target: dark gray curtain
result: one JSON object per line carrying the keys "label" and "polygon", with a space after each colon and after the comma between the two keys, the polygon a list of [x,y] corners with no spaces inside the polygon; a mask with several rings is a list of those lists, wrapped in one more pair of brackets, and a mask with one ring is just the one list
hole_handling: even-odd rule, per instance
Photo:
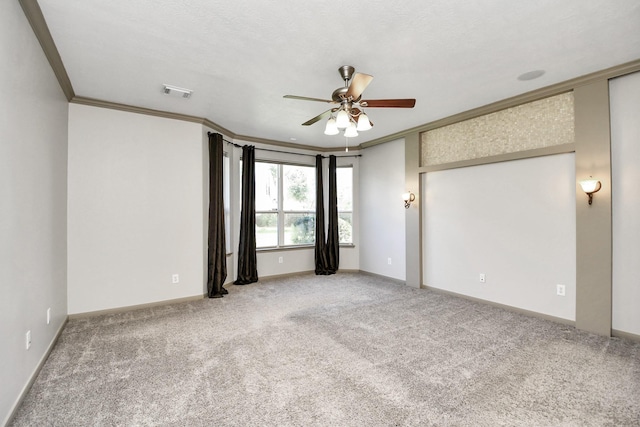
{"label": "dark gray curtain", "polygon": [[325,234],[324,205],[323,167],[321,155],[316,155],[316,215],[315,224],[316,228],[315,233],[315,275],[326,275],[336,273],[328,268],[328,262],[326,241]]}
{"label": "dark gray curtain", "polygon": [[255,146],[243,146],[242,163],[242,200],[240,224],[240,230],[238,254],[238,264],[237,279],[233,284],[242,285],[253,283],[258,281],[257,263],[256,257],[255,220]]}
{"label": "dark gray curtain", "polygon": [[208,275],[207,286],[209,298],[219,298],[228,293],[223,285],[227,275],[226,256],[225,223],[223,185],[223,168],[224,156],[222,135],[215,133],[209,133],[209,212],[208,235]]}
{"label": "dark gray curtain", "polygon": [[327,261],[327,269],[333,274],[338,270],[339,264],[339,242],[338,219],[337,192],[337,174],[336,157],[331,154],[329,162],[329,191],[328,198],[329,202],[328,217],[328,234],[326,247]]}

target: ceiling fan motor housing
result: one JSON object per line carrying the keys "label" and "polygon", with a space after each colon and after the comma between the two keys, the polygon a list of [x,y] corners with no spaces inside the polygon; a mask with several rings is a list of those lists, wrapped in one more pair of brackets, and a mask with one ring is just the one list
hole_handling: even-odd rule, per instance
{"label": "ceiling fan motor housing", "polygon": [[348,90],[348,87],[341,87],[337,89],[332,93],[332,100],[336,102],[341,103],[345,98],[345,96]]}
{"label": "ceiling fan motor housing", "polygon": [[[353,66],[343,65],[338,70],[345,83],[344,87],[341,87],[335,90],[332,94],[332,100],[336,102],[341,103],[346,100],[346,95],[349,89],[349,82],[353,76],[355,69]],[[355,99],[351,101],[356,101]]]}

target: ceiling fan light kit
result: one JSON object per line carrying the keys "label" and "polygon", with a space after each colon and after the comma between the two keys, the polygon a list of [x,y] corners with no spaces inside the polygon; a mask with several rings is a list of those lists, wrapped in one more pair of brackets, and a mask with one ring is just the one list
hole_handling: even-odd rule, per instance
{"label": "ceiling fan light kit", "polygon": [[336,119],[332,117],[330,117],[330,118],[327,122],[325,129],[324,134],[329,135],[336,135],[340,133],[339,128],[338,128],[336,123]]}
{"label": "ceiling fan light kit", "polygon": [[349,126],[350,122],[351,121],[350,116],[345,109],[340,109],[336,117],[336,125],[338,129],[345,129]]}
{"label": "ceiling fan light kit", "polygon": [[304,126],[309,126],[329,116],[323,133],[327,135],[338,135],[342,129],[346,138],[358,136],[358,132],[368,131],[373,126],[363,108],[414,108],[416,99],[403,99],[361,100],[362,94],[373,78],[373,76],[361,73],[355,73],[355,67],[345,65],[337,69],[344,81],[344,87],[337,88],[332,94],[332,99],[328,100],[292,95],[284,95],[285,98],[329,103],[340,105],[324,112],[302,124]]}
{"label": "ceiling fan light kit", "polygon": [[358,119],[357,126],[357,130],[360,131],[364,131],[368,130],[372,128],[372,126],[367,115],[363,111],[360,115]]}
{"label": "ceiling fan light kit", "polygon": [[344,136],[348,138],[358,136],[358,131],[357,133],[356,125],[354,122],[350,122],[347,128],[346,128],[344,132]]}

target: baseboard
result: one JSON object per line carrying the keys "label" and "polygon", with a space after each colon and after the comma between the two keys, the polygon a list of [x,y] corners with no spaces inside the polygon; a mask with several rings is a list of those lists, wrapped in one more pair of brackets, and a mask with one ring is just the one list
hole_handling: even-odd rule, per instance
{"label": "baseboard", "polygon": [[[70,314],[67,316],[70,320],[89,317],[126,312],[134,310],[153,307],[198,300],[207,297],[207,293],[202,295],[198,295],[170,300],[166,300],[143,304],[119,307],[109,309],[86,312]],[[266,276],[259,277],[259,280],[264,279],[277,279],[309,274],[313,274],[315,270],[310,270],[306,271],[302,271]],[[359,270],[339,270],[339,272],[362,272]],[[224,284],[223,286],[232,285],[233,281]],[[386,279],[395,280],[395,279],[385,277]]]}
{"label": "baseboard", "polygon": [[391,277],[378,274],[362,270],[354,270],[354,272],[357,272],[362,274],[371,276],[376,277],[390,281],[400,285],[406,285],[406,281],[405,281]]}
{"label": "baseboard", "polygon": [[2,425],[7,426],[10,424],[27,395],[52,351],[56,344],[69,319],[67,316],[58,329],[55,335],[30,377],[28,382],[26,383],[15,402],[9,414]]}
{"label": "baseboard", "polygon": [[[313,274],[315,273],[315,270],[309,270],[305,271],[301,271],[282,274],[279,274],[259,277],[259,280],[266,279],[277,279],[298,276]],[[362,271],[355,269],[339,269],[336,274],[345,273],[363,273]],[[393,279],[385,277],[386,279],[393,280]],[[378,277],[384,277],[383,275]],[[233,285],[233,282],[229,283]]]}
{"label": "baseboard", "polygon": [[640,342],[640,335],[635,334],[618,330],[614,329],[612,329],[611,334],[612,336],[620,338],[626,339],[637,342]]}
{"label": "baseboard", "polygon": [[258,282],[263,279],[275,279],[286,278],[296,276],[306,275],[311,274],[316,272],[313,270],[309,270],[307,271],[301,271],[288,273],[280,274],[265,276],[260,276]]}
{"label": "baseboard", "polygon": [[525,315],[555,322],[575,327],[575,321],[561,318],[541,313],[499,303],[474,297],[450,291],[423,285],[421,285],[420,289],[427,289],[436,292],[458,297],[503,309]]}
{"label": "baseboard", "polygon": [[90,317],[108,314],[112,314],[126,312],[134,310],[153,307],[200,300],[206,297],[204,293],[203,295],[198,295],[174,299],[169,300],[165,300],[149,303],[127,306],[119,307],[115,308],[81,313],[69,314],[68,317],[70,320],[74,319]]}

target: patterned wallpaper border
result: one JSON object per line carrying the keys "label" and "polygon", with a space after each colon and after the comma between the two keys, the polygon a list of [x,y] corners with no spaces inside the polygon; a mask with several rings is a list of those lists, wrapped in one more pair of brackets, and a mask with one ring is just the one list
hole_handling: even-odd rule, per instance
{"label": "patterned wallpaper border", "polygon": [[421,133],[421,166],[430,166],[486,157],[572,143],[574,142],[574,102],[573,91],[531,102]]}

